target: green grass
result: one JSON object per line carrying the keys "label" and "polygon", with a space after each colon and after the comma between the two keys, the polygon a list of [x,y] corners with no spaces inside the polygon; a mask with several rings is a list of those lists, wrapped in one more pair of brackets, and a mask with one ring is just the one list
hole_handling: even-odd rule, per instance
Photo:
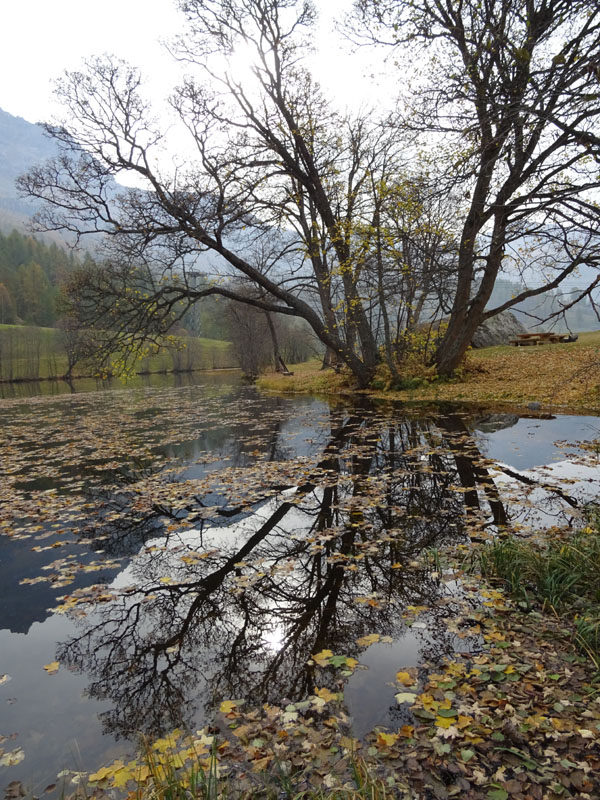
{"label": "green grass", "polygon": [[556,349],[557,353],[574,350],[585,349],[592,347],[596,347],[600,348],[600,330],[597,331],[578,333],[578,341],[569,343],[566,349],[564,344],[549,344],[536,347],[531,347],[523,348],[512,345],[500,345],[472,350],[472,354],[482,361],[493,360],[498,357],[518,352],[529,353],[545,351],[551,349]]}
{"label": "green grass", "polygon": [[[0,381],[11,381],[44,380],[61,377],[66,373],[68,365],[66,353],[63,345],[61,333],[58,329],[12,325],[0,325]],[[181,350],[167,349],[139,361],[136,368],[137,373],[154,373],[208,369],[231,368],[236,366],[229,342],[188,336],[185,340],[186,347]],[[94,370],[84,364],[75,366],[73,377],[90,376]]]}
{"label": "green grass", "polygon": [[503,537],[476,550],[471,557],[472,564],[488,579],[497,579],[505,584],[521,608],[526,611],[536,607],[571,621],[574,626],[577,644],[592,660],[596,669],[600,671],[600,517],[597,507],[588,511],[588,524],[579,532],[558,538],[551,538],[554,534],[548,534],[536,542],[520,540],[513,536]]}

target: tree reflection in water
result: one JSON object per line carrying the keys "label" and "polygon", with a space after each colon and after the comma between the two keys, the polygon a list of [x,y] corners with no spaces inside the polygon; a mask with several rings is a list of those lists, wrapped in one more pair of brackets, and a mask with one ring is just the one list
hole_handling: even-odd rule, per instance
{"label": "tree reflection in water", "polygon": [[[506,513],[485,467],[476,463],[479,455],[460,416],[422,418],[389,416],[366,407],[348,414],[338,411],[331,414],[329,440],[317,465],[302,482],[256,504],[251,514],[243,516],[241,508],[223,506],[214,517],[237,514],[236,522],[166,535],[149,541],[113,585],[115,597],[77,619],[78,606],[70,612],[77,620],[79,634],[60,646],[59,661],[90,675],[89,695],[112,700],[112,709],[102,716],[105,729],[120,737],[139,731],[153,735],[199,722],[222,698],[243,698],[250,704],[300,699],[314,691],[314,667],[307,663],[311,655],[327,647],[337,654],[358,657],[357,638],[375,632],[397,639],[403,634],[402,612],[408,606],[431,605],[452,591],[426,561],[417,559],[426,550],[468,538],[467,522],[481,511],[478,486],[489,501],[490,520],[499,525],[506,521]],[[439,656],[453,646],[453,634],[441,623],[426,641],[429,657]],[[154,516],[149,531],[166,523]],[[277,448],[272,439],[267,445],[274,454]],[[136,517],[136,525],[150,525]]]}

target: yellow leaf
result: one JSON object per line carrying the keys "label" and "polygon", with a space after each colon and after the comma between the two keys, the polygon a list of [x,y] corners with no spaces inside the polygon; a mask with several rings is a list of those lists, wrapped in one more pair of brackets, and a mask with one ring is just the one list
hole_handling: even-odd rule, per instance
{"label": "yellow leaf", "polygon": [[366,635],[357,639],[356,642],[359,646],[369,646],[374,643],[379,641],[380,635],[376,633]]}
{"label": "yellow leaf", "polygon": [[58,670],[60,665],[58,661],[55,661],[48,664],[43,667],[45,671],[49,674],[55,674]]}
{"label": "yellow leaf", "polygon": [[329,658],[333,657],[333,653],[330,649],[325,649],[317,654],[312,656],[312,659],[320,666],[326,666],[329,662]]}
{"label": "yellow leaf", "polygon": [[334,700],[337,700],[338,696],[336,693],[332,693],[330,690],[325,687],[321,688],[315,688],[315,695],[319,697],[326,702],[330,702]]}
{"label": "yellow leaf", "polygon": [[112,770],[107,767],[101,767],[98,771],[94,773],[89,775],[88,780],[92,782],[99,782],[108,778],[112,776]]}
{"label": "yellow leaf", "polygon": [[152,744],[153,749],[161,753],[165,753],[168,750],[174,750],[177,746],[177,742],[176,733],[174,732],[166,737],[157,740]]}
{"label": "yellow leaf", "polygon": [[491,631],[491,632],[484,634],[484,639],[488,641],[505,641],[505,636],[498,631]]}
{"label": "yellow leaf", "polygon": [[396,680],[401,683],[405,686],[411,686],[415,684],[415,679],[406,671],[399,671],[396,675]]}
{"label": "yellow leaf", "polygon": [[133,776],[131,772],[124,768],[115,771],[112,782],[114,787],[119,788],[124,788],[128,781],[133,779]]}
{"label": "yellow leaf", "polygon": [[146,782],[151,775],[150,768],[146,765],[137,765],[134,774],[134,778],[138,784],[142,784]]}
{"label": "yellow leaf", "polygon": [[465,667],[464,663],[460,662],[450,662],[446,667],[446,671],[449,675],[454,676],[459,676],[465,673]]}
{"label": "yellow leaf", "polygon": [[237,704],[233,701],[228,700],[222,702],[219,709],[221,713],[228,714],[232,712],[236,709]]}
{"label": "yellow leaf", "polygon": [[453,718],[449,718],[437,716],[435,722],[438,727],[444,728],[448,728],[453,725],[455,720]]}
{"label": "yellow leaf", "polygon": [[399,738],[398,734],[391,734],[382,732],[378,732],[377,744],[382,745],[388,747],[393,745]]}

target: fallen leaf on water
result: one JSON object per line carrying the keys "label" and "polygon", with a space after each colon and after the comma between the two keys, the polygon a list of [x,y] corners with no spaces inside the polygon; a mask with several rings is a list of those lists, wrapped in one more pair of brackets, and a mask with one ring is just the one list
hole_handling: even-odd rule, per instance
{"label": "fallen leaf on water", "polygon": [[329,649],[325,649],[316,654],[311,657],[319,666],[325,666],[329,663],[329,659],[333,656],[333,652]]}
{"label": "fallen leaf on water", "polygon": [[405,671],[399,671],[396,675],[396,680],[405,686],[411,686],[416,683],[416,679],[409,672]]}
{"label": "fallen leaf on water", "polygon": [[337,699],[338,697],[337,693],[333,693],[325,687],[321,688],[315,688],[315,694],[326,702],[330,702]]}
{"label": "fallen leaf on water", "polygon": [[356,642],[359,646],[369,646],[374,643],[380,641],[380,634],[375,633],[369,634],[364,636],[357,639]]}
{"label": "fallen leaf on water", "polygon": [[410,703],[410,704],[414,703],[417,696],[417,693],[405,692],[400,692],[394,695],[396,700],[399,704],[406,703]]}
{"label": "fallen leaf on water", "polygon": [[20,746],[14,750],[4,753],[0,759],[0,766],[13,766],[18,764],[24,759],[25,755],[23,750]]}
{"label": "fallen leaf on water", "polygon": [[43,666],[43,669],[49,674],[55,674],[59,669],[60,665],[58,661],[55,661]]}

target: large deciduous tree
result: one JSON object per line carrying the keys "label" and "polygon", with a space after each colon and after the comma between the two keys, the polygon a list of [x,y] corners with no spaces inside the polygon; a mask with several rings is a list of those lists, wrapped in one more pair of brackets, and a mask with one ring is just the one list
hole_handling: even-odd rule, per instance
{"label": "large deciduous tree", "polygon": [[[63,149],[60,157],[20,179],[25,192],[48,201],[37,221],[41,228],[105,234],[109,258],[103,268],[80,271],[71,284],[75,313],[104,333],[106,354],[121,346],[133,354],[149,339],[157,341],[194,301],[213,294],[251,304],[261,310],[304,318],[334,358],[347,364],[362,386],[370,381],[381,355],[372,312],[377,299],[363,293],[371,235],[364,232],[372,222],[371,182],[397,178],[399,159],[390,157],[397,139],[391,127],[366,117],[348,118],[333,110],[302,63],[303,52],[309,47],[314,14],[311,4],[289,0],[189,0],[180,4],[187,20],[186,32],[173,48],[194,73],[172,94],[171,107],[189,135],[194,155],[168,174],[157,166],[155,157],[167,138],[150,119],[137,70],[104,58],[91,61],[85,71],[68,74],[57,89],[68,111],[64,122],[46,128]],[[197,258],[201,254],[219,257],[219,280],[199,285]],[[254,59],[243,81],[229,65],[244,51]],[[144,184],[140,189],[118,190],[113,180],[132,173]],[[236,293],[234,281],[225,281],[226,272],[256,287],[254,292]]]}
{"label": "large deciduous tree", "polygon": [[[407,93],[412,113],[406,115],[405,125],[427,133],[447,171],[439,182],[452,188],[463,201],[456,208],[459,244],[454,294],[448,326],[435,358],[439,373],[448,374],[456,368],[480,322],[530,296],[558,287],[560,282],[583,267],[593,268],[584,295],[599,279],[596,273],[600,264],[599,162],[600,76],[600,6],[593,0],[357,0],[353,35],[397,48],[401,60],[409,50],[418,73],[413,93]],[[523,274],[531,286],[498,308],[487,308],[497,276],[507,261],[522,262]]]}

